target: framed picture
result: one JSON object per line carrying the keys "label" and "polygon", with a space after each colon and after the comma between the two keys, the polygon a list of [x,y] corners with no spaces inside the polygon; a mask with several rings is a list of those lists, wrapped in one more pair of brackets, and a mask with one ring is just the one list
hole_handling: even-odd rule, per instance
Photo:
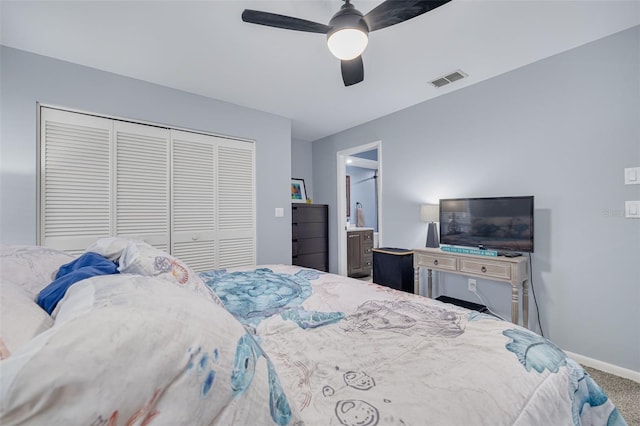
{"label": "framed picture", "polygon": [[306,203],[307,199],[305,184],[303,179],[291,178],[291,202],[296,203]]}

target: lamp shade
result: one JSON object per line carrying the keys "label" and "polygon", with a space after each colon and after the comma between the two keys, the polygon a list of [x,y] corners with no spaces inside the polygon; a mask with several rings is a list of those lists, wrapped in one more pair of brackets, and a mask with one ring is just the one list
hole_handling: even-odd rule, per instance
{"label": "lamp shade", "polygon": [[328,47],[332,54],[339,59],[344,60],[352,60],[359,56],[365,49],[368,43],[368,36],[361,30],[353,28],[346,28],[336,32],[329,36],[328,41]]}
{"label": "lamp shade", "polygon": [[439,205],[428,205],[426,204],[421,206],[420,217],[421,221],[426,222],[439,222]]}

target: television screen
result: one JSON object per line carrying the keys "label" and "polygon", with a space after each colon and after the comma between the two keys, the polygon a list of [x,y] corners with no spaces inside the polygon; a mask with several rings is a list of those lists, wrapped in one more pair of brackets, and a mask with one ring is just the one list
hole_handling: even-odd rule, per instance
{"label": "television screen", "polygon": [[534,196],[523,196],[521,197],[506,197],[447,199],[440,199],[440,244],[486,248],[500,251],[533,252]]}

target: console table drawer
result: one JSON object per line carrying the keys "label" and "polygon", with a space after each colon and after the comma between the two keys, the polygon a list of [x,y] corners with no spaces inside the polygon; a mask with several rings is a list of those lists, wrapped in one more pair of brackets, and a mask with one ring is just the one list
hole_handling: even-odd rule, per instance
{"label": "console table drawer", "polygon": [[477,261],[477,260],[460,259],[460,272],[486,276],[489,278],[493,278],[511,280],[511,265],[496,264],[488,262]]}
{"label": "console table drawer", "polygon": [[442,270],[447,270],[456,271],[457,269],[456,259],[451,257],[447,257],[435,256],[432,255],[418,254],[417,264],[424,267],[429,268],[433,267]]}

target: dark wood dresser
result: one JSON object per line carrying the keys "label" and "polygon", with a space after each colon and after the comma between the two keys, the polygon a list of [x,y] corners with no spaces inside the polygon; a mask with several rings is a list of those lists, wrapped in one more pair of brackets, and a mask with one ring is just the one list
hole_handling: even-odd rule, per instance
{"label": "dark wood dresser", "polygon": [[292,206],[292,264],[328,272],[329,267],[328,246],[328,205],[294,203]]}

